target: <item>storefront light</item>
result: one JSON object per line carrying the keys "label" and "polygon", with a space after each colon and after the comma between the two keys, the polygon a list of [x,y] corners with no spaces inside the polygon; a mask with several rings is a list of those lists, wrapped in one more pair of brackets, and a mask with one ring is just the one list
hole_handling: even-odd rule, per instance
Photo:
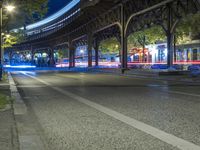
{"label": "storefront light", "polygon": [[47,55],[47,53],[43,53],[42,56],[42,57],[46,57]]}
{"label": "storefront light", "polygon": [[83,54],[84,52],[83,48],[82,50],[81,48],[80,53]]}
{"label": "storefront light", "polygon": [[29,59],[31,56],[32,55],[28,54],[25,56]]}
{"label": "storefront light", "polygon": [[167,48],[164,49],[165,56],[167,56],[168,52],[167,53]]}

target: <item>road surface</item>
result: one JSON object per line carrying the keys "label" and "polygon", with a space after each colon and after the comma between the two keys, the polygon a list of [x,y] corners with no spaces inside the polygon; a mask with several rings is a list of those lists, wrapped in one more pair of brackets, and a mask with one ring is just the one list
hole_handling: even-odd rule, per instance
{"label": "road surface", "polygon": [[40,139],[38,139],[42,144],[41,149],[54,150],[176,150],[180,149],[185,150],[200,150],[200,86],[195,84],[154,80],[152,79],[143,79],[110,75],[78,73],[64,73],[48,72],[44,73],[34,72],[14,72],[12,74],[22,97],[27,106],[26,123],[32,126]]}

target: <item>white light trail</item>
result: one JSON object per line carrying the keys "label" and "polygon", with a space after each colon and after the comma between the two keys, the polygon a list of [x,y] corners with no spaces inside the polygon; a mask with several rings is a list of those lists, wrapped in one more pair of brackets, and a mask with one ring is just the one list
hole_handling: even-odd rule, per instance
{"label": "white light trail", "polygon": [[64,14],[79,3],[81,1],[79,0],[72,0],[71,2],[62,9],[56,13],[40,21],[33,24],[27,26],[26,29],[29,30],[39,27],[48,23],[56,19]]}

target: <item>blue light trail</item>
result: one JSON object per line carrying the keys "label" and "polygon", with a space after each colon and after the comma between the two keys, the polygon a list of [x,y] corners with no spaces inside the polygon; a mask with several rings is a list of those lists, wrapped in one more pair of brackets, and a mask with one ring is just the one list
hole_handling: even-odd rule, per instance
{"label": "blue light trail", "polygon": [[26,65],[19,65],[15,66],[9,65],[4,65],[4,68],[36,68],[36,66]]}
{"label": "blue light trail", "polygon": [[39,27],[48,23],[54,20],[63,15],[67,12],[72,8],[77,5],[80,1],[81,0],[72,0],[71,2],[59,11],[56,13],[36,23],[28,25],[26,28],[28,30],[29,30]]}

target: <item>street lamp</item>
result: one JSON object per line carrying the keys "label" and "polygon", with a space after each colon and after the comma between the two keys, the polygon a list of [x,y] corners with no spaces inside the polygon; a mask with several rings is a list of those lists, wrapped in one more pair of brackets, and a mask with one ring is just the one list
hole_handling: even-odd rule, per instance
{"label": "street lamp", "polygon": [[8,5],[5,7],[8,12],[12,12],[15,8],[16,7],[12,5]]}
{"label": "street lamp", "polygon": [[115,48],[118,49],[119,47],[118,43],[117,45],[116,43]]}
{"label": "street lamp", "polygon": [[82,62],[84,58],[84,50],[82,49],[81,48],[80,53],[82,57]]}
{"label": "street lamp", "polygon": [[[0,81],[2,79],[3,65],[3,54],[4,56],[2,48],[3,44],[2,33],[2,22],[3,18],[2,20],[3,16],[2,14],[3,10],[3,3],[4,2],[0,1],[0,60],[1,58],[0,63]],[[6,5],[5,8],[8,12],[11,12],[16,8],[12,5]]]}
{"label": "street lamp", "polygon": [[10,38],[11,35],[10,34],[6,34],[5,36],[6,38]]}

